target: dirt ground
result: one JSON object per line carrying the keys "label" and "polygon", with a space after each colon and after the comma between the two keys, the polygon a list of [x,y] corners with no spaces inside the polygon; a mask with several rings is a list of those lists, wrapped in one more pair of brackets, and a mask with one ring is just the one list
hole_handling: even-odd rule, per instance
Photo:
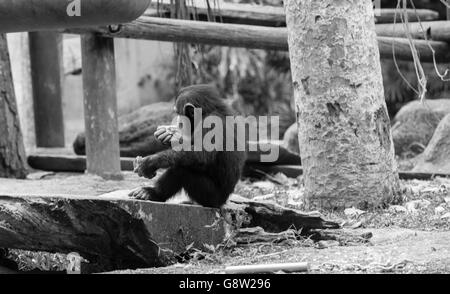
{"label": "dirt ground", "polygon": [[224,253],[210,260],[194,261],[187,264],[177,264],[166,268],[148,269],[142,269],[131,271],[117,271],[112,273],[137,273],[150,274],[173,273],[182,274],[225,273],[226,266],[288,262],[308,262],[310,273],[450,273],[450,232],[428,232],[416,230],[392,228],[390,229],[356,229],[355,233],[371,232],[373,236],[370,244],[351,246],[337,246],[321,249],[292,244],[288,245],[262,245],[240,248]]}
{"label": "dirt ground", "polygon": [[[131,271],[121,271],[115,273],[224,273],[226,266],[252,264],[291,262],[309,262],[309,273],[450,273],[450,179],[436,178],[431,181],[402,181],[404,200],[403,205],[396,205],[370,212],[350,208],[343,212],[321,212],[325,219],[336,221],[342,225],[342,231],[358,235],[370,232],[373,236],[368,243],[346,243],[334,241],[314,242],[307,238],[286,240],[278,244],[264,243],[230,246],[220,246],[207,252],[193,251],[188,261],[164,268],[143,269]],[[95,196],[119,190],[128,190],[149,182],[140,178],[131,173],[124,173],[124,181],[107,181],[98,177],[81,174],[39,172],[31,174],[27,180],[16,180],[0,179],[0,194],[33,195],[64,195]],[[241,196],[262,201],[272,201],[291,208],[302,209],[302,179],[289,179],[279,173],[269,180],[246,180],[239,183],[235,193]],[[10,254],[22,270],[38,269],[47,270],[61,269],[65,257],[61,254],[35,253],[13,249]]]}

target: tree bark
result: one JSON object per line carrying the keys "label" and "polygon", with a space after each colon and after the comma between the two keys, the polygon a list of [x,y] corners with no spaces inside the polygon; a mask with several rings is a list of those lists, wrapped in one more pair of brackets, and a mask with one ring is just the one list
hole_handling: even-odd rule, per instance
{"label": "tree bark", "polygon": [[22,137],[13,85],[11,70],[7,44],[6,35],[0,33],[0,177],[8,177],[25,178],[27,173],[25,150]]}
{"label": "tree bark", "polygon": [[288,37],[297,114],[299,125],[299,141],[303,164],[307,203],[312,207],[319,207],[331,209],[355,206],[369,208],[392,200],[399,192],[399,182],[390,127],[390,122],[384,97],[379,52],[376,38],[373,8],[370,0],[351,0],[347,1],[285,0],[287,17]]}

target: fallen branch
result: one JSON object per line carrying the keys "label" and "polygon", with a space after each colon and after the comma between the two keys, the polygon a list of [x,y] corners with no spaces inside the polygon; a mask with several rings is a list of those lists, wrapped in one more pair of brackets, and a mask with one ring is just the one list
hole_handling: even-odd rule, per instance
{"label": "fallen branch", "polygon": [[316,213],[307,213],[292,209],[286,208],[274,203],[261,202],[257,202],[241,197],[234,196],[230,198],[229,202],[224,208],[231,214],[234,219],[238,220],[237,224],[238,228],[259,227],[263,228],[266,232],[279,233],[290,229],[301,230],[306,232],[312,229],[334,229],[339,228],[339,224],[329,221],[324,220],[321,216]]}

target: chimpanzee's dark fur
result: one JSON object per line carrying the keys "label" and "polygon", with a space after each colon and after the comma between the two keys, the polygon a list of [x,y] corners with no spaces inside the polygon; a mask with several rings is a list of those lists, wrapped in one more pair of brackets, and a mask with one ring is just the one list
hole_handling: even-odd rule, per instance
{"label": "chimpanzee's dark fur", "polygon": [[[152,178],[158,168],[168,168],[165,172],[157,181],[154,187],[143,187],[132,192],[130,196],[141,199],[164,202],[184,188],[191,199],[201,205],[209,207],[220,207],[225,203],[232,192],[241,175],[246,156],[245,152],[233,151],[182,151],[166,150],[144,158],[137,172],[147,178]],[[209,115],[215,115],[225,119],[225,116],[234,115],[233,111],[225,102],[214,87],[209,85],[193,85],[180,90],[175,103],[177,113],[188,117],[193,122],[192,113],[184,113],[186,104],[190,103],[196,108],[202,108],[203,119]],[[224,129],[224,149],[226,133]]]}

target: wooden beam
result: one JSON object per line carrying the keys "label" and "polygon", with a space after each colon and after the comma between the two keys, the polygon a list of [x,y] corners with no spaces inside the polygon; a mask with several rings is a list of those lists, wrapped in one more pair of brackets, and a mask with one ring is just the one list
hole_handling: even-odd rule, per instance
{"label": "wooden beam", "polygon": [[64,30],[68,33],[78,33],[82,34],[89,33],[97,34],[106,37],[112,37],[155,40],[173,42],[183,42],[238,47],[242,47],[259,49],[280,50],[288,50],[287,43],[287,33],[286,28],[274,28],[255,26],[228,24],[172,19],[166,19],[144,16],[131,23],[122,25],[117,32],[111,32],[109,27],[96,27]]}
{"label": "wooden beam", "polygon": [[448,0],[447,0],[446,4],[447,2],[447,20],[450,20],[450,1]]}
{"label": "wooden beam", "polygon": [[[395,55],[398,60],[411,60],[413,59],[410,46],[408,39],[404,38],[378,37],[378,42],[380,53],[381,58],[392,59],[393,55],[393,43],[395,48]],[[430,46],[435,50],[435,57],[437,62],[444,62],[449,60],[450,52],[450,47],[448,43],[440,41],[412,40],[419,54],[421,62],[433,62],[433,53]]]}
{"label": "wooden beam", "polygon": [[36,32],[29,33],[29,38],[30,60],[32,83],[36,142],[37,147],[64,147],[65,143],[62,101],[62,76],[63,72],[62,53],[62,34],[50,31]]}
{"label": "wooden beam", "polygon": [[[218,22],[254,25],[271,26],[286,26],[285,17],[285,12],[283,7],[270,6],[264,5],[241,4],[229,3],[222,3],[218,6],[212,5],[210,10]],[[187,8],[192,19],[208,20],[209,9],[204,0],[201,1],[189,1]],[[170,10],[171,8],[170,1],[160,1],[156,2],[152,2],[144,15],[151,16],[170,17]],[[429,21],[439,19],[439,13],[435,11],[426,9],[418,9],[415,11],[412,9],[407,9],[408,20],[411,22],[417,22],[417,16],[422,21]],[[376,23],[393,23],[395,16],[395,9],[378,9],[379,14],[375,16]],[[397,13],[397,22],[401,21],[400,13]]]}
{"label": "wooden beam", "polygon": [[[425,37],[430,40],[450,42],[450,21],[432,21],[434,22],[410,23],[408,30],[414,39],[424,39]],[[405,38],[406,36],[404,24],[381,24],[376,26],[376,31],[378,36],[383,36]]]}
{"label": "wooden beam", "polygon": [[[104,27],[71,29],[65,30],[65,32],[83,34],[90,33],[105,37],[118,38],[128,38],[154,40],[173,42],[183,42],[247,48],[273,50],[280,50],[287,51],[288,49],[286,28],[273,28],[257,26],[214,23],[210,22],[192,21],[173,19],[166,19],[144,16],[131,23],[123,25],[116,31],[111,31],[109,27]],[[395,42],[397,55],[396,56],[398,60],[412,60],[412,56],[409,48],[408,40],[401,38],[396,38],[378,37],[381,56],[384,58],[392,58],[392,43]],[[435,41],[430,41],[430,43],[436,51],[436,56],[438,60],[446,60],[450,51],[447,43]],[[431,51],[428,46],[428,43],[423,40],[414,40],[419,51],[422,61],[429,62],[433,60]]]}
{"label": "wooden beam", "polygon": [[[266,26],[286,26],[284,8],[280,6],[280,7],[245,4],[222,3],[217,7],[212,6],[211,11],[214,15],[217,22]],[[148,10],[143,15],[150,16],[170,18],[171,3],[167,1],[163,1],[163,3],[151,3]],[[187,6],[188,12],[192,19],[208,20],[208,8],[205,1],[194,1],[195,6],[189,5]]]}
{"label": "wooden beam", "polygon": [[[86,169],[86,156],[68,155],[54,155],[47,153],[34,153],[28,156],[28,164],[33,168],[41,170],[57,172],[84,172]],[[133,171],[133,164],[134,158],[121,158],[120,161],[121,171]]]}
{"label": "wooden beam", "polygon": [[105,178],[116,179],[121,179],[120,168],[119,139],[118,130],[115,65],[114,52],[114,39],[106,38],[92,34],[82,35],[82,57],[84,101],[85,132],[86,136],[87,172],[98,175]]}
{"label": "wooden beam", "polygon": [[[408,18],[408,22],[418,22],[418,18],[421,21],[431,21],[439,19],[439,13],[435,11],[427,9],[407,9],[406,11]],[[381,9],[381,15],[376,17],[376,23],[393,23],[395,18],[396,9]],[[397,11],[397,15],[396,22],[400,22],[402,21],[400,13],[403,13],[403,8],[401,12]]]}
{"label": "wooden beam", "polygon": [[[28,163],[32,168],[40,170],[59,172],[84,172],[86,164],[86,156],[64,155],[53,155],[47,152],[45,153],[35,153],[28,156]],[[288,177],[295,178],[303,174],[302,166],[298,165],[272,165],[252,163],[247,163],[244,169],[244,176],[255,177],[261,177],[266,173],[270,174],[283,173]],[[450,174],[443,174],[421,173],[404,171],[400,171],[399,175],[401,179],[415,179],[428,180],[437,177],[450,177]],[[127,171],[132,171],[134,158],[121,158],[121,162],[122,170]]]}

